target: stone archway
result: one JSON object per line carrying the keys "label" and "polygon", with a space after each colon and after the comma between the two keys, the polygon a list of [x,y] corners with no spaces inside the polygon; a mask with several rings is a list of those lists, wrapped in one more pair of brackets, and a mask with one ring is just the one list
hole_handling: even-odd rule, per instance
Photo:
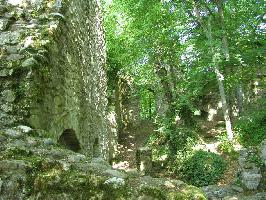
{"label": "stone archway", "polygon": [[66,147],[66,148],[75,152],[79,152],[81,149],[79,141],[76,135],[74,130],[72,129],[65,129],[59,138],[58,143]]}

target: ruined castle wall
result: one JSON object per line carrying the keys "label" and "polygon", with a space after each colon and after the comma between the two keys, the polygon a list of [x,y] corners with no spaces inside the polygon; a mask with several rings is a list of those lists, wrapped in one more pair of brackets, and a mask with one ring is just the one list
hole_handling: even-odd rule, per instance
{"label": "ruined castle wall", "polygon": [[0,124],[2,128],[19,124],[28,124],[34,128],[46,130],[51,138],[58,139],[65,130],[72,130],[80,143],[82,151],[92,156],[103,155],[108,158],[108,146],[109,138],[106,117],[106,79],[104,67],[105,63],[105,44],[99,5],[98,1],[69,0],[61,1],[56,0],[52,1],[39,0],[35,1],[22,1],[15,1],[2,1],[0,11],[0,44],[1,50],[0,81],[1,103]]}

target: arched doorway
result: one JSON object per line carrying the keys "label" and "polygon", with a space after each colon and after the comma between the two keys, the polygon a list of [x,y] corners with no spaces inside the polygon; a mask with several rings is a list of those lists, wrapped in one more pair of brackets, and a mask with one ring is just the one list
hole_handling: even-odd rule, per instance
{"label": "arched doorway", "polygon": [[58,143],[66,147],[66,148],[75,152],[79,152],[81,149],[80,144],[74,130],[72,129],[66,129],[66,131],[65,129],[59,138]]}

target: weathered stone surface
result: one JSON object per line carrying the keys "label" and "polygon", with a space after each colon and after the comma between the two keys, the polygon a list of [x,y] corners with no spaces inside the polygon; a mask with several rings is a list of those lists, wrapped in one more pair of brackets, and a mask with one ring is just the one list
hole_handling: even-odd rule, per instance
{"label": "weathered stone surface", "polygon": [[15,31],[13,32],[7,31],[9,32],[6,32],[0,33],[0,45],[13,44],[17,44],[19,42],[20,34],[20,33]]}
{"label": "weathered stone surface", "polygon": [[28,68],[26,67],[32,67],[38,64],[38,63],[35,59],[31,57],[31,58],[26,59],[22,64],[22,67]]}
{"label": "weathered stone surface", "polygon": [[9,61],[17,61],[22,59],[23,57],[24,59],[24,56],[19,54],[9,54],[11,55],[7,56],[6,60]]}
{"label": "weathered stone surface", "polygon": [[258,193],[254,195],[242,195],[236,196],[238,195],[233,196],[229,196],[224,198],[223,200],[265,200],[266,198],[266,193],[264,192],[260,192],[262,193]]}
{"label": "weathered stone surface", "polygon": [[5,48],[7,52],[7,53],[12,54],[17,54],[18,52],[19,47],[17,46],[5,46]]}
{"label": "weathered stone surface", "polygon": [[9,22],[9,20],[5,18],[0,18],[0,31],[5,31],[7,29]]}
{"label": "weathered stone surface", "polygon": [[0,69],[0,77],[4,77],[9,76],[12,74],[13,70],[14,69],[9,69],[3,68],[5,69]]}
{"label": "weathered stone surface", "polygon": [[257,190],[258,187],[261,181],[262,177],[261,171],[259,166],[257,165],[259,164],[254,161],[252,161],[252,158],[258,157],[258,153],[256,149],[254,148],[247,148],[249,149],[244,148],[240,151],[239,162],[240,168],[240,172],[241,176],[240,176],[243,186],[250,190]]}
{"label": "weathered stone surface", "polygon": [[114,177],[122,179],[124,179],[128,176],[127,175],[123,173],[116,170],[113,170],[109,169],[105,171],[104,171],[103,175],[104,174],[108,176]]}
{"label": "weathered stone surface", "polygon": [[[32,134],[32,131],[26,131],[26,136],[19,139],[10,137],[6,144],[7,148],[0,154],[0,176],[0,199],[28,199],[64,199],[68,200],[75,199],[97,199],[101,200],[108,199],[126,199],[130,200],[141,199],[189,199],[207,200],[202,192],[196,188],[185,184],[181,181],[161,178],[153,178],[149,176],[142,177],[138,176],[134,177],[127,176],[126,172],[112,170],[110,165],[102,158],[94,158],[92,163],[87,156],[64,149],[61,149],[54,145],[48,150],[44,143],[45,138],[28,136],[27,134]],[[100,170],[95,170],[95,164],[102,166]],[[29,146],[34,140],[34,146]]]}
{"label": "weathered stone surface", "polygon": [[5,113],[10,112],[12,111],[12,105],[8,104],[2,104],[0,107],[2,111],[7,112]]}
{"label": "weathered stone surface", "polygon": [[14,102],[15,98],[16,98],[15,93],[11,90],[6,90],[2,92],[2,98],[7,102]]}
{"label": "weathered stone surface", "polygon": [[43,142],[45,146],[55,145],[54,144],[56,143],[50,138],[46,138],[46,140],[45,138]]}
{"label": "weathered stone surface", "polygon": [[262,175],[260,174],[245,172],[243,172],[242,175],[242,182],[248,189],[252,190],[256,190],[259,185],[260,181],[262,177]]}
{"label": "weathered stone surface", "polygon": [[242,193],[244,191],[241,187],[233,185],[223,186],[213,185],[209,185],[211,186],[206,186],[201,189],[205,192],[206,196],[207,194],[208,199],[215,200],[219,199],[224,199],[233,198],[234,195],[238,195]]}
{"label": "weathered stone surface", "polygon": [[150,148],[144,147],[143,148],[139,148],[137,151],[136,156],[136,160],[138,169],[145,174],[148,174],[152,169],[152,150]]}
{"label": "weathered stone surface", "polygon": [[24,125],[20,125],[16,127],[15,128],[15,129],[21,131],[23,133],[27,133],[27,134],[33,130],[32,128]]}
{"label": "weathered stone surface", "polygon": [[15,130],[16,129],[6,129],[4,132],[6,136],[13,138],[18,138],[16,139],[22,138],[25,134],[23,132]]}
{"label": "weathered stone surface", "polygon": [[266,166],[266,140],[264,140],[261,145],[260,150],[260,156],[262,160],[263,161],[265,166]]}
{"label": "weathered stone surface", "polygon": [[[104,68],[105,62],[105,44],[99,5],[97,1],[77,1],[67,0],[64,4],[59,0],[49,2],[41,0],[17,1],[3,1],[0,8],[1,17],[0,26],[0,40],[1,51],[3,51],[2,58],[5,65],[0,71],[0,77],[4,78],[3,85],[14,76],[16,80],[11,82],[10,86],[1,93],[0,102],[8,102],[8,104],[2,104],[0,126],[9,126],[19,121],[26,122],[36,128],[46,129],[51,133],[50,137],[56,141],[66,129],[73,129],[82,150],[92,156],[103,156],[106,160],[110,154],[109,150],[113,147],[109,144],[109,130],[105,112],[107,104],[106,93],[106,77]],[[60,10],[64,6],[64,14]],[[82,13],[80,16],[75,13]],[[16,104],[12,103],[16,100]],[[38,13],[32,11],[39,11]]]}

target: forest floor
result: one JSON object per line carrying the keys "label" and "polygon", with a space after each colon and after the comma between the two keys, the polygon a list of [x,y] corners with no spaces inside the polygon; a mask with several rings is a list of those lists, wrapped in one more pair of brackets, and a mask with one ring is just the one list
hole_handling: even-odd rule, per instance
{"label": "forest floor", "polygon": [[[136,152],[138,148],[144,146],[149,136],[155,129],[155,125],[150,121],[143,121],[137,125],[129,127],[124,130],[124,134],[121,136],[118,147],[118,154],[113,164],[113,168],[118,169],[128,170],[136,168]],[[202,130],[201,138],[198,145],[195,146],[195,150],[204,150],[222,155],[230,167],[226,171],[223,178],[219,181],[218,185],[227,185],[233,182],[237,175],[239,166],[237,158],[233,158],[227,155],[221,154],[219,147],[220,143],[216,137],[225,131],[220,122],[211,122],[203,121],[199,123]],[[152,175],[158,177],[167,177],[178,178],[175,174],[169,173],[167,169],[155,164],[153,170]]]}
{"label": "forest floor", "polygon": [[143,147],[148,139],[150,134],[154,131],[155,127],[155,126],[151,121],[145,120],[136,125],[130,126],[125,129],[119,140],[118,149],[118,154],[113,165],[114,168],[127,170],[129,169],[136,168],[136,152],[138,148]]}
{"label": "forest floor", "polygon": [[[203,148],[198,148],[204,150],[218,154],[220,154],[225,160],[230,167],[227,168],[222,179],[218,182],[218,185],[228,185],[232,183],[236,180],[238,173],[239,165],[238,160],[238,156],[231,156],[227,155],[222,152],[221,151],[219,147],[221,143],[221,142],[218,138],[226,132],[225,128],[224,127],[224,121],[220,121],[219,120],[215,121],[202,121],[197,123],[200,125],[202,131],[201,138],[201,142],[199,146],[203,146]],[[234,147],[236,151],[240,150],[241,146],[237,145]]]}

